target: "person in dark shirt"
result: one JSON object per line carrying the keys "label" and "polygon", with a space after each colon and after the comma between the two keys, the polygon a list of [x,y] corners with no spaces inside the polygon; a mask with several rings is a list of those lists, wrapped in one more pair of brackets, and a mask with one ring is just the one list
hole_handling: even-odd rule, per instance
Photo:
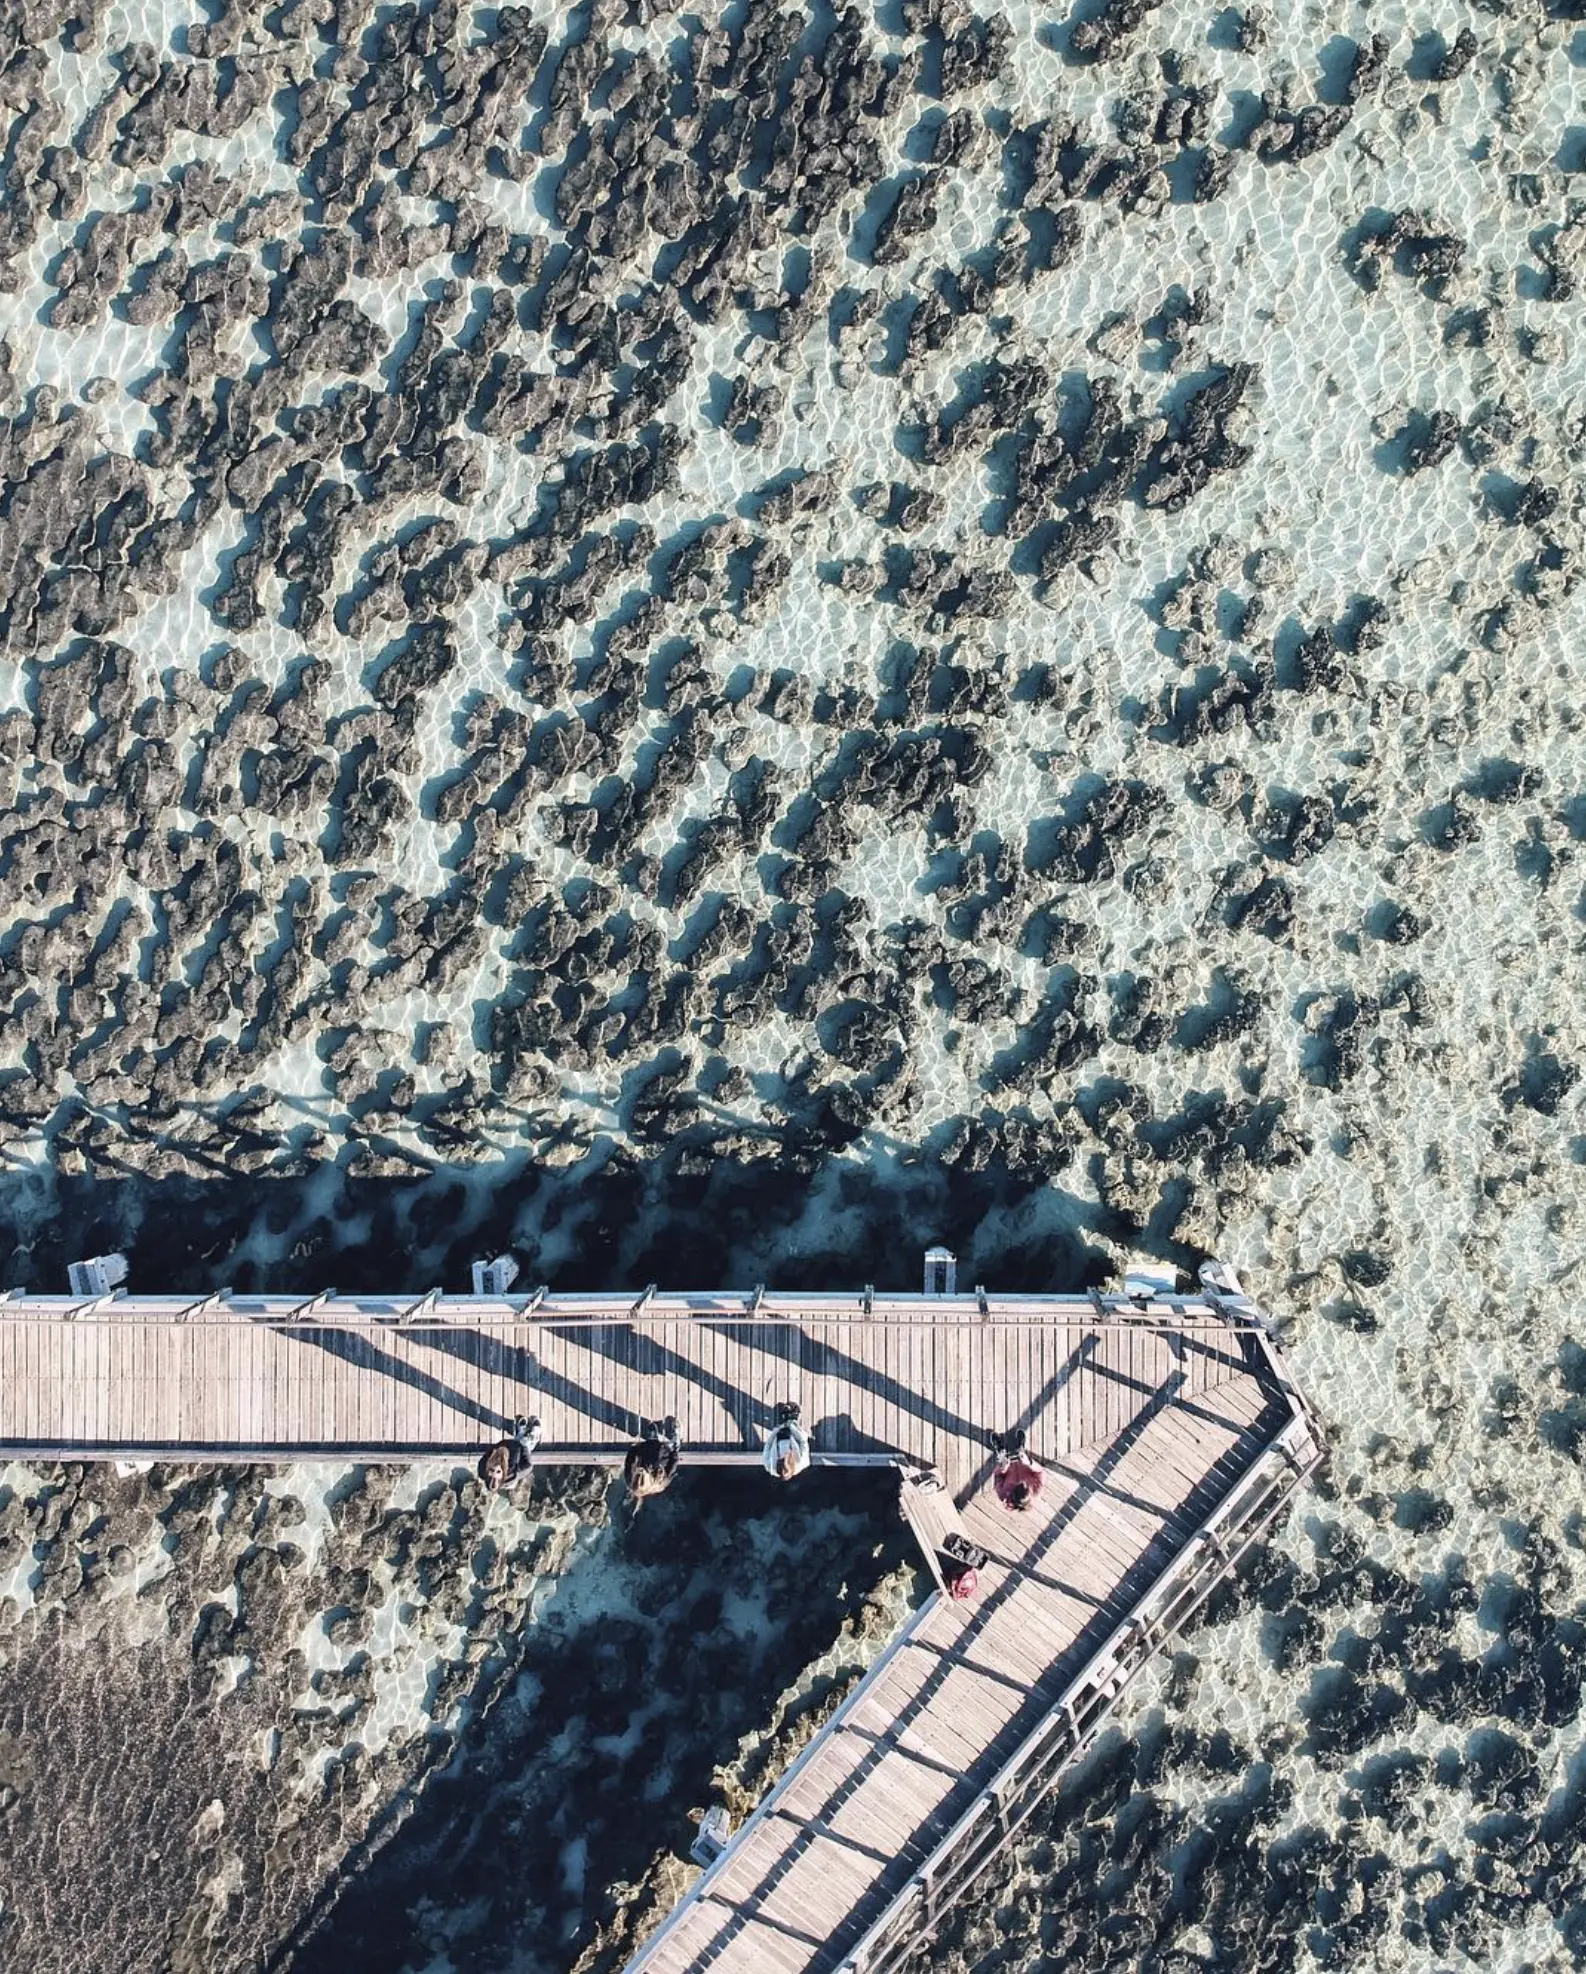
{"label": "person in dark shirt", "polygon": [[679,1464],[680,1440],[676,1418],[669,1416],[661,1422],[644,1421],[640,1439],[631,1446],[624,1462],[624,1481],[637,1509],[645,1498],[664,1491],[671,1483]]}
{"label": "person in dark shirt", "polygon": [[534,1453],[540,1441],[542,1429],[540,1420],[519,1415],[514,1421],[511,1435],[487,1448],[478,1463],[477,1471],[488,1491],[495,1492],[511,1485],[532,1466]]}

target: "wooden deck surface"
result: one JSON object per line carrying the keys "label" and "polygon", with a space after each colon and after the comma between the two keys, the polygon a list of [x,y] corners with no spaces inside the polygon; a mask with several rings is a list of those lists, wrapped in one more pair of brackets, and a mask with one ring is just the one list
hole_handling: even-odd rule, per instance
{"label": "wooden deck surface", "polygon": [[973,1604],[936,1599],[738,1836],[735,1845],[629,1964],[629,1973],[837,1974],[854,1944],[927,1866],[999,1768],[1054,1709],[1063,1692],[1295,1415],[1260,1378],[1226,1364],[1216,1383],[1190,1382],[1189,1365],[1161,1338],[1155,1383],[1137,1338],[1123,1414],[1108,1399],[1109,1435],[1078,1431],[1076,1449],[1057,1455],[1038,1421],[1030,1442],[1047,1470],[1044,1491],[1022,1516],[1004,1510],[987,1485],[973,1488],[959,1510],[964,1530],[992,1556]]}
{"label": "wooden deck surface", "polygon": [[133,1296],[83,1306],[66,1297],[0,1299],[0,1451],[85,1457],[429,1457],[455,1453],[497,1437],[520,1411],[541,1418],[546,1449],[590,1457],[617,1456],[647,1419],[675,1415],[685,1444],[698,1453],[758,1452],[780,1399],[799,1398],[818,1457],[900,1456],[941,1468],[957,1488],[983,1461],[987,1431],[1040,1421],[1042,1450],[1055,1454],[1110,1440],[1134,1414],[1142,1395],[1176,1375],[1187,1398],[1214,1389],[1236,1366],[1225,1327],[1180,1325],[1077,1298],[990,1301],[983,1316],[974,1298],[896,1298],[865,1313],[860,1298],[778,1298],[750,1316],[751,1298],[654,1298],[636,1318],[633,1298],[548,1298],[531,1318],[516,1304],[449,1297],[420,1308],[415,1297],[329,1299],[237,1297],[195,1307],[193,1298]]}
{"label": "wooden deck surface", "polygon": [[[1048,1755],[1030,1755],[1074,1709],[1081,1683],[1092,1721],[1198,1592],[1188,1564],[1227,1563],[1226,1537],[1254,1524],[1317,1456],[1305,1408],[1243,1293],[1189,1298],[785,1295],[524,1296],[136,1297],[0,1297],[0,1457],[243,1459],[470,1457],[523,1412],[543,1422],[542,1458],[619,1460],[644,1419],[676,1416],[686,1459],[756,1460],[781,1400],[798,1400],[817,1461],[885,1461],[945,1483],[913,1500],[909,1517],[929,1554],[955,1528],[989,1553],[974,1602],[933,1597],[633,1961],[628,1974],[871,1974],[893,1964],[924,1887],[982,1868],[964,1831],[993,1802],[1004,1827],[1003,1777],[1050,1783]],[[1021,1425],[1047,1479],[1031,1510],[1013,1515],[994,1500],[988,1434]]]}

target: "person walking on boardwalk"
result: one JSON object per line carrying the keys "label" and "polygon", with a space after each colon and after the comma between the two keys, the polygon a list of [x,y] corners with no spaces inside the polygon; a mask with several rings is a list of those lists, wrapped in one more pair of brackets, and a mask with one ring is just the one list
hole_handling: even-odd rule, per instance
{"label": "person walking on boardwalk", "polygon": [[1003,1506],[1013,1512],[1024,1512],[1043,1489],[1044,1476],[1040,1468],[1024,1458],[1026,1435],[1022,1429],[1016,1428],[1006,1433],[992,1436],[991,1445],[996,1458],[993,1488]]}
{"label": "person walking on boardwalk", "polygon": [[664,1491],[671,1483],[679,1463],[680,1439],[676,1418],[669,1416],[661,1422],[643,1421],[640,1439],[630,1447],[624,1463],[624,1481],[637,1510],[645,1498]]}
{"label": "person walking on boardwalk", "polygon": [[948,1597],[955,1602],[971,1602],[979,1595],[980,1573],[990,1560],[989,1552],[972,1542],[961,1531],[951,1531],[945,1537],[937,1554],[943,1583]]}
{"label": "person walking on boardwalk", "polygon": [[809,1440],[801,1422],[801,1408],[797,1403],[783,1402],[776,1407],[773,1430],[766,1443],[763,1454],[763,1465],[773,1478],[784,1481],[795,1478],[809,1467],[811,1459]]}
{"label": "person walking on boardwalk", "polygon": [[497,1492],[513,1483],[532,1466],[534,1453],[541,1439],[541,1420],[520,1415],[514,1420],[511,1435],[488,1448],[479,1460],[477,1471],[488,1491]]}

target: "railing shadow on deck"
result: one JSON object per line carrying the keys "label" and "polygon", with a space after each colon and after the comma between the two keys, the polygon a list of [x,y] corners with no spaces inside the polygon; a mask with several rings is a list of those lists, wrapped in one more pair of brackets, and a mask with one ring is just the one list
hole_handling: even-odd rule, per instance
{"label": "railing shadow on deck", "polygon": [[[512,1423],[477,1400],[409,1362],[380,1348],[367,1333],[350,1331],[331,1326],[295,1328],[292,1333],[298,1341],[354,1365],[392,1379],[437,1400],[476,1423],[492,1434],[509,1428]],[[458,1336],[478,1338],[478,1332],[456,1332]],[[419,1341],[421,1333],[415,1329],[414,1338]]]}
{"label": "railing shadow on deck", "polygon": [[[604,1430],[630,1440],[643,1429],[640,1412],[546,1365],[534,1350],[474,1327],[415,1323],[402,1331],[405,1343],[427,1348],[516,1387],[528,1409],[538,1397],[550,1398]],[[550,1330],[641,1376],[669,1375],[693,1383],[716,1398],[737,1429],[736,1445],[757,1447],[772,1427],[778,1394],[753,1393],[639,1331],[614,1323]],[[950,1436],[980,1440],[985,1428],[942,1406],[930,1392],[887,1377],[789,1323],[754,1328],[762,1352],[786,1361],[793,1372],[856,1384]],[[294,1340],[422,1392],[491,1434],[511,1429],[511,1419],[425,1368],[381,1348],[370,1332],[330,1326],[292,1326]],[[832,1410],[805,1419],[818,1447],[834,1432],[846,1455],[897,1455],[898,1447],[862,1429],[850,1413]],[[1014,1423],[1029,1427],[1094,1354],[1094,1334],[1086,1336],[1040,1390],[1030,1396]],[[990,1479],[990,1455],[964,1493],[973,1493]]]}
{"label": "railing shadow on deck", "polygon": [[[986,1433],[1009,1423],[1000,1416],[974,1422],[941,1402],[929,1387],[886,1374],[791,1320],[722,1324],[701,1316],[697,1329],[721,1332],[759,1357],[788,1365],[789,1377],[757,1392],[625,1321],[544,1324],[544,1335],[588,1354],[595,1375],[597,1359],[637,1378],[663,1378],[707,1392],[733,1426],[732,1435],[697,1447],[700,1452],[757,1448],[773,1426],[776,1401],[807,1378],[862,1388],[899,1412],[951,1438],[987,1445]],[[478,1326],[416,1320],[400,1328],[407,1349],[434,1353],[438,1368],[448,1359],[515,1389],[524,1412],[547,1399],[600,1430],[588,1438],[564,1433],[557,1443],[564,1453],[630,1439],[643,1430],[642,1414],[600,1385],[598,1373],[587,1381],[547,1365],[543,1351]],[[492,1434],[510,1429],[511,1418],[422,1364],[381,1346],[379,1330],[309,1322],[288,1326],[292,1340],[435,1399],[458,1417],[458,1451],[467,1450],[467,1423]],[[1191,1398],[1182,1369],[1156,1384],[1096,1361],[1097,1334],[1087,1332],[1040,1388],[1027,1396],[1010,1423],[1029,1429],[1080,1374],[1116,1382],[1154,1409],[1173,1400],[1190,1416],[1226,1426],[1203,1393]],[[864,1433],[850,1416],[833,1411],[806,1418],[817,1444],[837,1444],[847,1453],[896,1454],[901,1446]],[[990,1452],[959,1493],[962,1500],[989,1483]],[[1088,1441],[1052,1452],[1058,1469]]]}

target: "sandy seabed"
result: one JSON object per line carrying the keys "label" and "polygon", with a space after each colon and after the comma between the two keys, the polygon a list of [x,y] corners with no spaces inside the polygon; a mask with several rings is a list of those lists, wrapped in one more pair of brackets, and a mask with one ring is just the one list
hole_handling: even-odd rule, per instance
{"label": "sandy seabed", "polygon": [[[933,1951],[943,1969],[1565,1969],[1586,1951],[1586,1769],[1581,1744],[1583,1014],[1582,441],[1586,30],[1577,3],[1261,8],[1118,0],[984,14],[940,0],[849,10],[404,6],[19,0],[0,15],[0,1148],[9,1282],[56,1286],[70,1258],[120,1246],[139,1285],[421,1287],[505,1248],[554,1283],[909,1284],[926,1241],[950,1240],[970,1281],[1061,1288],[1107,1277],[1127,1254],[1230,1257],[1275,1311],[1333,1439],[1330,1474]],[[418,1474],[0,1474],[0,1963],[75,1970],[339,1968],[432,1974],[605,1968],[680,1876],[690,1817],[714,1792],[745,1802],[914,1594],[880,1502],[814,1496],[794,1521],[702,1481],[651,1528],[613,1534],[601,1487],[570,1475],[488,1508],[461,1470]],[[685,1640],[741,1669],[702,1711]],[[765,1590],[818,1580],[787,1626]]]}

